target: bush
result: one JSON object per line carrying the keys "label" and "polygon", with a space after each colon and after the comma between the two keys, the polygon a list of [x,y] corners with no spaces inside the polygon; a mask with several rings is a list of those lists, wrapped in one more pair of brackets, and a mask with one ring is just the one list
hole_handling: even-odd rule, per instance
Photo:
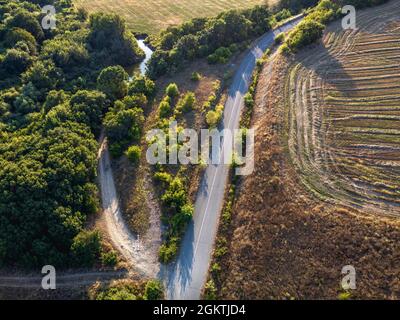
{"label": "bush", "polygon": [[210,128],[212,128],[216,127],[221,120],[223,113],[224,108],[223,105],[218,105],[215,110],[216,111],[212,110],[208,111],[206,115],[206,122]]}
{"label": "bush", "polygon": [[275,14],[275,17],[276,21],[280,22],[281,21],[285,20],[291,17],[292,15],[292,14],[289,9],[284,9]]}
{"label": "bush", "polygon": [[112,108],[106,115],[103,122],[104,127],[107,135],[112,143],[120,143],[124,141],[132,141],[130,140],[138,141],[140,137],[142,128],[141,128],[144,121],[143,110],[138,108],[128,109],[124,109]]}
{"label": "bush", "polygon": [[99,232],[95,230],[96,231],[81,231],[74,239],[71,247],[71,251],[76,265],[79,266],[92,267],[94,263],[100,255],[101,247],[101,237]]}
{"label": "bush", "polygon": [[229,48],[221,47],[222,48],[218,48],[213,54],[209,55],[207,59],[210,64],[214,64],[219,63],[223,64],[227,63],[232,54],[231,50]]}
{"label": "bush", "polygon": [[128,93],[129,95],[144,94],[147,98],[151,98],[154,96],[156,89],[155,82],[150,79],[146,77],[139,74],[136,74],[133,78],[129,85]]}
{"label": "bush", "polygon": [[168,85],[166,89],[166,95],[173,99],[173,98],[177,98],[175,97],[179,96],[179,91],[178,86],[174,83],[172,83]]}
{"label": "bush", "polygon": [[196,98],[194,93],[189,91],[189,92],[186,93],[183,98],[181,98],[177,105],[177,106],[175,111],[178,115],[181,111],[185,113],[192,111],[195,106],[196,102]]}
{"label": "bush", "polygon": [[165,99],[160,103],[158,113],[159,111],[159,117],[162,118],[167,118],[171,113],[171,107],[169,102],[167,102],[169,101]]}
{"label": "bush", "polygon": [[117,253],[113,250],[109,250],[111,251],[101,253],[101,261],[104,266],[113,267],[118,264],[118,258]]}
{"label": "bush", "polygon": [[136,164],[139,162],[141,154],[141,148],[138,146],[130,146],[126,152],[126,155],[132,164]]}
{"label": "bush", "polygon": [[196,82],[200,80],[201,78],[201,77],[200,73],[196,72],[193,72],[191,75],[191,80]]}
{"label": "bush", "polygon": [[161,282],[157,280],[149,280],[146,285],[145,288],[144,298],[147,300],[160,300],[164,298],[164,295],[163,286]]}
{"label": "bush", "polygon": [[159,259],[161,263],[166,264],[167,264],[173,261],[177,255],[178,252],[177,239],[168,242],[161,245],[159,252]]}
{"label": "bush", "polygon": [[304,20],[293,30],[289,34],[286,43],[290,50],[295,51],[301,48],[314,42],[322,36],[324,28],[324,25],[318,22],[311,20]]}
{"label": "bush", "polygon": [[204,289],[205,291],[204,296],[205,300],[216,300],[217,296],[217,289],[216,289],[214,281],[211,278],[205,285]]}
{"label": "bush", "polygon": [[109,97],[114,100],[123,98],[127,93],[127,83],[128,75],[125,71],[121,66],[111,66],[102,70],[97,80],[97,86],[99,90],[103,92]]}
{"label": "bush", "polygon": [[274,42],[275,40],[275,44],[279,44],[283,42],[284,42],[285,38],[285,34],[283,33],[281,33],[276,36]]}

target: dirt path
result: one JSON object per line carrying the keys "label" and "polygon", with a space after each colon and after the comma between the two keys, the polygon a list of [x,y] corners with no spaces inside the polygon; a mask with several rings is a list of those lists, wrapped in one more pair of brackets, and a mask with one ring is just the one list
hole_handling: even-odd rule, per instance
{"label": "dirt path", "polygon": [[159,225],[151,223],[150,228],[147,232],[151,236],[153,241],[143,241],[136,235],[131,232],[125,221],[120,208],[111,167],[110,157],[107,144],[107,139],[102,139],[99,154],[99,180],[101,188],[101,195],[107,229],[111,240],[114,245],[121,253],[127,261],[129,265],[142,276],[151,277],[156,277],[160,268],[158,260],[157,252],[154,248],[154,241],[158,242],[161,237],[161,233]]}
{"label": "dirt path", "polygon": [[[56,273],[56,284],[57,288],[74,287],[90,285],[97,281],[103,281],[112,280],[118,278],[122,278],[126,277],[128,273],[125,271],[105,271],[103,272],[96,272],[66,273],[58,275]],[[14,276],[0,276],[0,287],[13,288],[26,288],[39,289],[41,288],[42,276],[28,275],[16,275]]]}

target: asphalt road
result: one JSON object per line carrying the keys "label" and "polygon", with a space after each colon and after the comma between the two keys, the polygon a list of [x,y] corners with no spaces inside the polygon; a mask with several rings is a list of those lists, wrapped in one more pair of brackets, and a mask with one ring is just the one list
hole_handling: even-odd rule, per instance
{"label": "asphalt road", "polygon": [[[228,178],[229,166],[223,164],[215,165],[210,164],[207,168],[199,189],[195,205],[195,211],[193,220],[190,224],[183,239],[179,257],[175,263],[162,272],[160,277],[164,279],[168,299],[177,300],[196,300],[200,298],[202,288],[205,283],[218,226],[218,222],[223,203],[226,184]],[[294,27],[303,18],[299,17],[262,36],[241,62],[229,91],[229,96],[225,105],[223,121],[219,129],[228,129],[233,130],[239,127],[241,111],[244,104],[244,96],[248,89],[257,59],[261,57],[265,51],[273,45],[275,36]],[[222,150],[223,140],[220,145]]]}

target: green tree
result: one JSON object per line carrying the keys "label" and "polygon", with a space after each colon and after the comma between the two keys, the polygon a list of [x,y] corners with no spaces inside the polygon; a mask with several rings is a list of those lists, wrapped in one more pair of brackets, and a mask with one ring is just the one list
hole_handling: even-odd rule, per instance
{"label": "green tree", "polygon": [[177,98],[175,97],[179,96],[179,90],[177,84],[173,83],[170,83],[167,87],[165,93],[166,91],[166,95],[173,99],[173,98]]}
{"label": "green tree", "polygon": [[136,74],[131,81],[129,86],[128,93],[129,95],[144,94],[147,98],[151,98],[154,96],[156,87],[154,81],[146,77],[139,74]]}
{"label": "green tree", "polygon": [[71,97],[70,104],[72,113],[77,121],[83,123],[87,124],[92,130],[96,134],[100,133],[100,128],[102,123],[102,119],[107,107],[107,103],[106,96],[102,92],[96,91],[80,90]]}
{"label": "green tree", "polygon": [[99,231],[82,231],[75,237],[72,244],[71,249],[76,265],[82,265],[87,267],[91,267],[100,255],[101,247],[101,237]]}
{"label": "green tree", "polygon": [[140,137],[141,131],[141,127],[144,121],[143,110],[136,108],[125,110],[125,109],[117,111],[113,109],[107,113],[103,122],[107,135],[112,142],[125,141],[135,140],[136,142]]}
{"label": "green tree", "polygon": [[111,66],[102,70],[97,80],[97,86],[99,90],[103,92],[109,97],[114,100],[123,98],[127,93],[127,83],[128,75],[124,69],[120,66]]}

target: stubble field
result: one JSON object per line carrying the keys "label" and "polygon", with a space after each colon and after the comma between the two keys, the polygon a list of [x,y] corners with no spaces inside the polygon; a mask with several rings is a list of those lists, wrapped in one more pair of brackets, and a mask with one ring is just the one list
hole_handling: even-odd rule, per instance
{"label": "stubble field", "polygon": [[[116,1],[108,0],[73,0],[78,8],[84,8],[89,12],[113,12],[117,13],[125,19],[129,28],[136,32],[151,34],[157,33],[161,30],[171,25],[176,25],[196,17],[201,17],[214,16],[225,10],[249,8],[255,5],[266,3],[264,0],[205,0],[201,1],[195,0],[121,0]],[[270,1],[275,3],[275,0]]]}

